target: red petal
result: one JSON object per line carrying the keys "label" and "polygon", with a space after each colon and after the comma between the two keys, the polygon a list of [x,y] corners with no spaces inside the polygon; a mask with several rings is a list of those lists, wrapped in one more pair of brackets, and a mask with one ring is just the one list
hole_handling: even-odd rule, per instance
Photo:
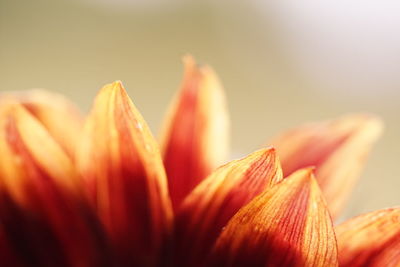
{"label": "red petal", "polygon": [[12,248],[10,243],[7,238],[7,236],[1,224],[0,226],[0,254],[1,264],[4,266],[22,267],[21,263]]}
{"label": "red petal", "polygon": [[167,173],[172,201],[175,211],[185,197],[195,186],[225,160],[227,154],[228,140],[228,122],[224,96],[221,85],[212,69],[207,66],[198,67],[191,56],[184,57],[185,69],[185,74],[182,87],[177,97],[170,107],[170,111],[165,122],[162,141],[162,147],[164,162]]}
{"label": "red petal", "polygon": [[79,189],[79,181],[71,160],[59,145],[39,122],[27,110],[17,104],[2,108],[0,122],[0,153],[1,157],[0,166],[0,218],[4,236],[10,244],[7,248],[13,251],[23,263],[40,266],[80,266],[97,264],[104,259],[100,251],[100,242],[97,237],[99,229],[94,229],[95,225],[92,215],[85,205],[84,199]]}
{"label": "red petal", "polygon": [[133,264],[142,265],[155,264],[159,255],[161,244],[164,242],[172,220],[172,212],[168,195],[167,183],[160,153],[157,144],[144,120],[135,107],[120,82],[114,82],[103,87],[96,98],[91,112],[85,124],[81,145],[77,158],[80,171],[90,187],[93,202],[103,223],[117,248],[119,256]]}
{"label": "red petal", "polygon": [[243,159],[233,161],[219,168],[193,190],[188,196],[183,203],[177,214],[176,222],[177,260],[182,265],[190,265],[201,262],[209,252],[209,251],[222,229],[235,213],[257,195],[266,189],[282,180],[282,174],[279,162],[274,149],[265,149],[253,153]]}

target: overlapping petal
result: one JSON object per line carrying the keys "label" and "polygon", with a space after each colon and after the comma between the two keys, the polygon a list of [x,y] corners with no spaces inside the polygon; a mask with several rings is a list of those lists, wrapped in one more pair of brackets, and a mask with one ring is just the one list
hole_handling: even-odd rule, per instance
{"label": "overlapping petal", "polygon": [[161,254],[160,250],[170,226],[172,218],[172,212],[168,195],[167,182],[159,149],[146,123],[133,104],[120,82],[114,82],[103,87],[96,98],[89,116],[86,122],[77,159],[79,169],[88,185],[93,204],[97,210],[102,222],[105,226],[115,245],[120,258],[134,265],[146,266],[155,264]]}
{"label": "overlapping petal", "polygon": [[400,266],[400,208],[389,208],[391,209],[380,210],[368,213],[351,219],[336,227],[335,230],[337,234],[340,266],[347,267],[359,267],[364,266],[377,267],[384,266],[391,267]]}
{"label": "overlapping petal", "polygon": [[[0,266],[39,266],[81,267],[102,266],[299,266],[400,266],[400,208],[394,208],[374,212],[354,218],[336,227],[334,231],[325,196],[331,212],[336,217],[359,174],[368,153],[382,130],[382,123],[378,118],[367,115],[352,115],[329,121],[305,125],[283,134],[272,142],[282,161],[282,169],[274,148],[257,151],[242,159],[233,161],[215,169],[225,159],[228,141],[227,134],[228,122],[223,89],[211,67],[197,65],[192,57],[188,56],[184,58],[185,73],[181,89],[171,107],[165,123],[161,144],[161,153],[147,125],[119,81],[102,87],[85,124],[76,108],[62,96],[38,90],[0,96]],[[309,166],[315,166],[316,180]]]}
{"label": "overlapping petal", "polygon": [[68,99],[61,95],[38,89],[23,91],[16,93],[7,93],[0,95],[0,102],[8,102],[16,101],[22,105],[35,117],[40,121],[50,134],[60,145],[71,158],[74,155],[76,146],[78,142],[83,121],[82,117],[78,109]]}
{"label": "overlapping petal", "polygon": [[24,264],[39,266],[85,266],[101,264],[104,258],[101,252],[102,242],[101,232],[92,215],[88,209],[79,188],[79,180],[71,159],[67,155],[61,147],[50,135],[40,122],[20,104],[6,104],[0,108],[0,152],[1,156],[0,165],[0,245],[11,251],[7,255],[11,261],[13,253]]}
{"label": "overlapping petal", "polygon": [[185,69],[185,73],[181,89],[171,106],[164,126],[161,144],[165,167],[168,176],[170,192],[173,206],[175,211],[186,196],[196,185],[224,161],[227,153],[228,141],[228,123],[225,99],[223,93],[222,87],[216,75],[210,67],[206,66],[198,66],[192,57],[188,56],[184,57]]}
{"label": "overlapping petal", "polygon": [[201,182],[187,197],[178,211],[176,219],[176,230],[177,254],[176,261],[183,266],[192,266],[201,262],[206,256],[222,229],[235,213],[252,199],[267,188],[277,183],[282,180],[282,173],[279,161],[273,148],[257,151],[242,159],[233,161],[219,168],[215,171],[206,179]]}
{"label": "overlapping petal", "polygon": [[361,115],[350,115],[334,120],[308,124],[289,131],[283,134],[271,142],[276,148],[281,160],[284,175],[286,176],[301,168],[311,166],[315,166],[317,180],[326,199],[331,213],[333,217],[337,216],[342,208],[353,186],[357,180],[371,147],[380,135],[382,131],[382,123],[380,119],[373,116],[359,114]]}
{"label": "overlapping petal", "polygon": [[240,210],[229,222],[216,243],[208,266],[333,266],[337,266],[337,247],[331,219],[324,200],[312,173],[312,169],[303,169],[294,173],[280,183],[265,191]]}

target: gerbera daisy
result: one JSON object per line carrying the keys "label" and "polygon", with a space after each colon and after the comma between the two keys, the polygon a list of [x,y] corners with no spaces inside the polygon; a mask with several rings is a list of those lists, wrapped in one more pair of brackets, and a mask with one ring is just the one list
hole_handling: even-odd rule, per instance
{"label": "gerbera daisy", "polygon": [[0,103],[0,266],[252,266],[400,266],[400,208],[395,208],[378,211],[356,217],[334,228],[331,218],[336,218],[359,175],[367,154],[382,130],[382,122],[373,115],[351,115],[328,121],[309,124],[291,130],[270,141],[267,146],[243,158],[226,163],[228,136],[228,119],[222,87],[211,67],[196,65],[192,57],[185,57],[185,74],[181,88],[171,106],[164,124],[160,145],[153,137],[148,126],[130,99],[120,81],[104,86],[100,91],[87,118],[83,120],[76,108],[66,98],[43,91],[3,94]]}

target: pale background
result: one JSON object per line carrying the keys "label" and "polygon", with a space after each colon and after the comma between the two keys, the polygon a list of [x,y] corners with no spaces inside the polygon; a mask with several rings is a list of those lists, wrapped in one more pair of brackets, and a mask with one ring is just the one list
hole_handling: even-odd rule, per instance
{"label": "pale background", "polygon": [[181,56],[190,51],[200,62],[211,64],[219,74],[225,86],[231,112],[233,156],[244,155],[256,149],[279,131],[306,121],[334,117],[349,112],[366,111],[378,114],[386,121],[386,132],[374,150],[362,179],[350,201],[344,217],[376,209],[400,204],[400,179],[399,175],[400,133],[399,117],[400,111],[400,4],[395,1],[311,1],[189,1],[145,0],[139,1],[117,0],[0,0],[0,91],[19,90],[39,87],[62,92],[76,102],[84,111],[88,110],[92,99],[101,86],[115,80],[122,80],[134,101],[156,134],[168,103],[179,84],[182,75]]}

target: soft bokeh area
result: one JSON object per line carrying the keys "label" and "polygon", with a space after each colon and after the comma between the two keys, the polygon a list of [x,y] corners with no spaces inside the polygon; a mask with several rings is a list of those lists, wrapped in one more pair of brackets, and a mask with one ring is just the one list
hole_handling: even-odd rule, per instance
{"label": "soft bokeh area", "polygon": [[254,1],[243,1],[89,0],[0,0],[0,91],[34,88],[44,88],[61,92],[79,104],[83,110],[87,111],[98,89],[106,83],[121,79],[133,100],[156,134],[168,104],[179,85],[182,74],[181,56],[188,52],[194,55],[198,61],[212,65],[218,73],[226,89],[231,114],[233,157],[244,155],[258,148],[278,132],[303,122],[334,117],[345,113],[363,111],[379,114],[386,123],[386,133],[373,151],[364,174],[351,199],[345,213],[345,217],[367,211],[400,204],[400,177],[398,169],[400,165],[400,127],[399,123],[400,107],[400,3],[393,1]]}

